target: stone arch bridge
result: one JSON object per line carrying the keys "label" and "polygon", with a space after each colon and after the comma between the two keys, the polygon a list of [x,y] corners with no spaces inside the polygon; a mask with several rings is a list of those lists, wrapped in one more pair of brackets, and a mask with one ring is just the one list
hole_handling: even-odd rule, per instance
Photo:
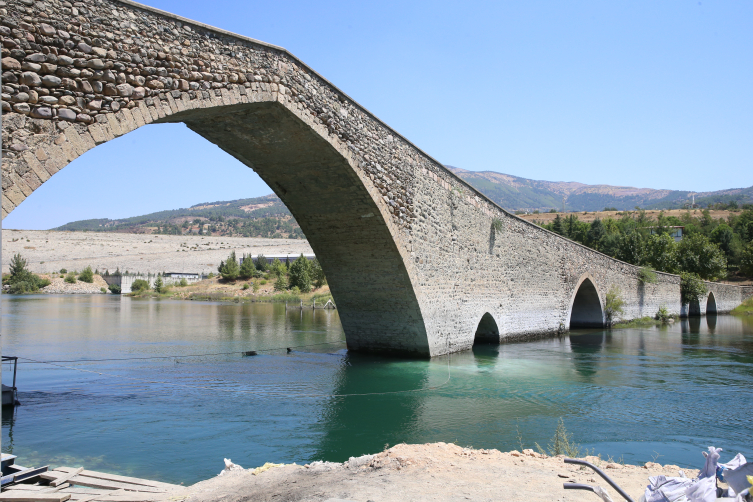
{"label": "stone arch bridge", "polygon": [[[284,49],[227,32],[125,0],[6,0],[0,7],[0,35],[2,39],[2,213],[4,217],[49,178],[86,151],[149,123],[181,122],[256,171],[287,205],[307,236],[329,279],[350,349],[431,356],[467,349],[477,340],[494,341],[559,333],[575,326],[600,327],[604,322],[604,297],[611,286],[619,287],[626,302],[625,318],[653,315],[661,306],[680,313],[679,277],[660,273],[657,284],[641,284],[637,269],[530,224],[504,211],[393,130]],[[742,299],[742,289],[729,289],[714,300],[717,311],[733,308]]]}

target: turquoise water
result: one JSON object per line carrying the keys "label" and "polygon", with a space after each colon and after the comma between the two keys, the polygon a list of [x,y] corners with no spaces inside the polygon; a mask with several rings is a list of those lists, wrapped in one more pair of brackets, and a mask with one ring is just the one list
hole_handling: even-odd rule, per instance
{"label": "turquoise water", "polygon": [[[110,296],[2,296],[3,353],[37,360],[60,361],[56,366],[24,362],[18,368],[19,407],[2,415],[2,450],[19,455],[23,465],[84,465],[89,468],[188,484],[218,474],[226,457],[247,468],[270,462],[340,461],[399,443],[446,441],[481,448],[517,449],[549,442],[560,416],[581,446],[632,464],[653,460],[685,466],[701,466],[700,450],[712,445],[753,457],[753,319],[724,316],[690,319],[662,329],[584,330],[559,338],[526,343],[478,347],[472,351],[423,361],[394,359],[346,353],[336,311],[285,311],[284,305],[248,305],[121,298]],[[244,358],[241,351],[279,349]],[[6,365],[2,381],[11,377]]]}

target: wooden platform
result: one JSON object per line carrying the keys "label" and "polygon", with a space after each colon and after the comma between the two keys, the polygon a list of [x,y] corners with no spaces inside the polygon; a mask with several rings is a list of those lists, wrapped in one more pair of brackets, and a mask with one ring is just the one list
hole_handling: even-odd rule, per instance
{"label": "wooden platform", "polygon": [[122,476],[87,470],[83,468],[60,467],[50,471],[43,472],[23,483],[16,483],[6,487],[0,495],[0,502],[151,502],[155,502],[169,499],[173,502],[181,500],[181,492],[185,490],[183,486],[126,476]]}

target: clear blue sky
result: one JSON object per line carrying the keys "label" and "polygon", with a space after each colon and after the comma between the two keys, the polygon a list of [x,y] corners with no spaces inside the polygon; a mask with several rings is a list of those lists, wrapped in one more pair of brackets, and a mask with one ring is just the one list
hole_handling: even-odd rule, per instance
{"label": "clear blue sky", "polygon": [[[753,185],[753,28],[753,1],[534,1],[501,2],[383,1],[376,2],[300,1],[248,2],[237,0],[147,0],[149,5],[286,48],[440,162],[472,170],[490,170],[536,179],[702,191]],[[101,217],[115,218],[192,205],[200,202],[258,196],[271,192],[254,173],[181,125],[149,126],[90,151],[48,181],[3,222],[5,228],[49,228],[77,219]]]}

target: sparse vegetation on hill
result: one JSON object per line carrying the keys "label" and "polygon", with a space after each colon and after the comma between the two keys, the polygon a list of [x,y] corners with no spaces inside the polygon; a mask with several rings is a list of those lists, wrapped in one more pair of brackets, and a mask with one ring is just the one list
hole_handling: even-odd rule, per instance
{"label": "sparse vegetation on hill", "polygon": [[198,204],[189,208],[162,211],[145,215],[117,220],[101,219],[82,220],[69,223],[55,229],[63,231],[97,231],[139,233],[171,235],[184,235],[188,234],[214,236],[259,237],[304,239],[305,237],[299,226],[283,203],[274,195],[264,197]]}
{"label": "sparse vegetation on hill", "polygon": [[[613,210],[626,210],[639,206],[645,209],[668,209],[689,207],[693,200],[692,196],[694,192],[604,185],[590,185],[574,182],[560,182],[533,180],[491,171],[470,171],[450,166],[445,166],[502,207],[509,210],[546,211],[552,208],[561,210],[564,204],[567,211],[596,211],[606,207]],[[753,203],[753,187],[706,192],[695,193],[695,203],[697,207],[724,209],[731,207],[736,208]]]}

